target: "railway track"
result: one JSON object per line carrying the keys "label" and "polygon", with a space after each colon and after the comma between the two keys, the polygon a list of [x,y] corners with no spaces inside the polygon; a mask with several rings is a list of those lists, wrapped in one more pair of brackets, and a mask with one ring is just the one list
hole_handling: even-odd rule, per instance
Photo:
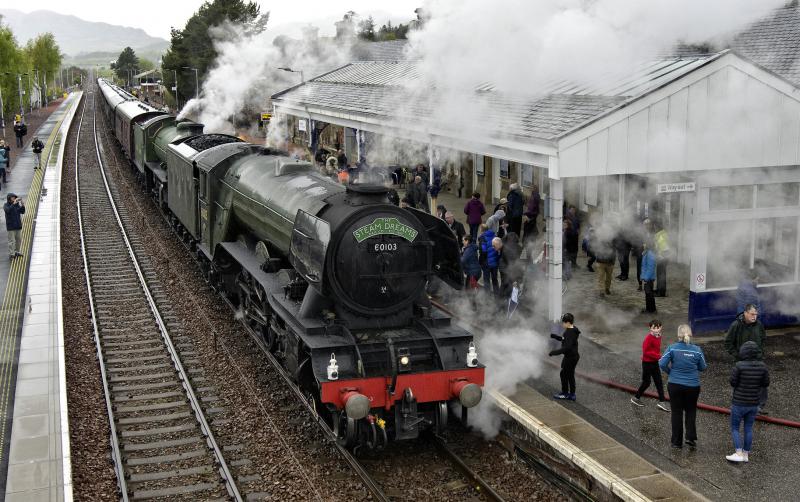
{"label": "railway track", "polygon": [[95,338],[111,431],[112,455],[122,500],[157,498],[196,500],[243,500],[223,453],[212,432],[206,414],[213,413],[214,388],[200,387],[205,379],[201,372],[185,368],[181,356],[189,360],[193,354],[185,351],[179,355],[179,347],[191,347],[191,342],[174,316],[160,311],[156,301],[166,294],[135,256],[134,245],[142,245],[125,232],[125,221],[129,216],[124,209],[116,206],[106,174],[97,133],[94,93],[89,93],[85,99],[78,127],[76,146],[76,199],[82,252]]}

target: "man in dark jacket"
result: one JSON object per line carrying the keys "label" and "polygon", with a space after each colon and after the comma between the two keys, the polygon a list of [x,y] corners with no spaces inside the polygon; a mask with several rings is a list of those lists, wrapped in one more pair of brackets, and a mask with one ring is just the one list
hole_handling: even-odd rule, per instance
{"label": "man in dark jacket", "polygon": [[507,210],[509,225],[508,233],[514,233],[521,236],[522,228],[522,219],[524,207],[524,201],[518,183],[512,183],[509,188],[510,190],[506,197],[507,201]]}
{"label": "man in dark jacket", "polygon": [[[769,371],[760,357],[760,349],[754,341],[747,341],[742,344],[738,354],[738,361],[732,371],[730,378],[730,383],[733,389],[731,412],[731,430],[735,451],[732,455],[725,456],[727,460],[734,462],[748,462],[752,444],[753,426],[759,407],[761,396],[770,383]],[[744,425],[744,441],[740,438],[739,428],[742,421]]]}
{"label": "man in dark jacket", "polygon": [[466,232],[463,224],[455,220],[453,213],[449,211],[445,211],[444,219],[453,233],[457,236],[459,242],[461,242],[466,234]]}
{"label": "man in dark jacket", "polygon": [[531,197],[529,198],[526,210],[523,215],[527,218],[524,227],[524,240],[526,243],[537,235],[538,235],[538,230],[537,221],[539,214],[541,202],[541,195],[540,197],[538,186],[534,185],[532,189]]}
{"label": "man in dark jacket", "polygon": [[20,120],[15,122],[13,129],[15,134],[16,140],[16,145],[19,149],[23,147],[23,138],[27,133],[27,125]]}
{"label": "man in dark jacket", "polygon": [[[748,303],[745,307],[744,312],[737,317],[730,326],[727,332],[725,340],[725,345],[726,351],[738,361],[740,360],[740,349],[746,342],[751,341],[755,343],[757,350],[757,360],[763,360],[763,352],[766,339],[766,334],[764,326],[758,319],[758,310],[756,306]],[[761,414],[765,413],[763,409],[768,398],[766,386],[762,391],[762,395],[759,404]]]}
{"label": "man in dark jacket", "polygon": [[570,313],[565,313],[561,318],[564,331],[561,336],[552,333],[550,337],[561,342],[561,348],[549,352],[549,356],[563,355],[560,376],[562,389],[561,393],[556,394],[552,397],[556,399],[576,401],[576,393],[575,370],[580,357],[578,350],[578,339],[580,332],[578,328],[574,326],[574,316]]}
{"label": "man in dark jacket", "polygon": [[23,201],[17,198],[17,194],[11,193],[7,194],[7,201],[4,205],[6,224],[8,238],[9,260],[22,255],[20,251],[21,243],[21,234],[22,224],[21,215],[25,213],[25,207]]}
{"label": "man in dark jacket", "polygon": [[613,274],[614,263],[616,259],[616,252],[612,244],[612,238],[611,234],[613,230],[607,226],[603,225],[595,230],[589,243],[589,245],[596,259],[596,267],[598,270],[598,284],[600,288],[601,294],[610,295],[611,293],[610,287]]}
{"label": "man in dark jacket", "polygon": [[345,169],[346,169],[348,165],[348,161],[347,157],[344,152],[341,149],[337,151],[337,163],[340,168]]}
{"label": "man in dark jacket", "polygon": [[465,272],[465,289],[478,289],[478,282],[481,276],[481,268],[479,262],[478,249],[473,237],[465,235],[461,240],[463,244],[461,259],[462,270]]}
{"label": "man in dark jacket", "polygon": [[421,177],[420,176],[416,176],[411,186],[409,187],[407,195],[412,204],[412,207],[429,212],[427,193],[426,187]]}
{"label": "man in dark jacket", "polygon": [[519,283],[523,280],[524,268],[520,261],[521,251],[518,235],[510,231],[503,239],[502,253],[500,257],[499,267],[502,295],[505,299],[511,295],[514,283]]}
{"label": "man in dark jacket", "polygon": [[41,156],[44,146],[43,141],[42,143],[36,135],[31,143],[31,147],[34,154],[34,158],[35,162],[34,169],[38,169],[41,168]]}

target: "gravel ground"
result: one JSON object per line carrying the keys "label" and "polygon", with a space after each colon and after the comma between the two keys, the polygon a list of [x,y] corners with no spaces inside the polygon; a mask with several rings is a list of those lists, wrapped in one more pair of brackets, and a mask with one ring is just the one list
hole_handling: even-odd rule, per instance
{"label": "gravel ground", "polygon": [[[749,464],[737,466],[727,463],[724,456],[733,452],[728,416],[710,412],[697,411],[698,449],[671,450],[669,446],[670,430],[670,414],[657,410],[655,399],[645,399],[645,408],[636,408],[629,402],[630,394],[588,382],[579,378],[577,388],[578,403],[562,403],[602,430],[608,433],[652,462],[711,499],[716,500],[795,500],[794,487],[800,486],[800,472],[796,468],[796,454],[800,445],[800,435],[796,429],[756,422],[754,445]],[[798,388],[796,373],[789,371],[797,362],[797,341],[791,336],[769,337],[766,362],[772,371],[769,406],[773,416],[788,418],[797,417]],[[584,339],[580,344],[581,359],[577,370],[636,387],[640,380],[640,365]],[[730,403],[731,390],[727,382],[732,362],[723,349],[721,341],[702,345],[710,366],[701,376],[702,389],[699,401],[727,407]],[[560,387],[558,369],[554,367],[539,379],[529,383],[545,394],[556,392]],[[774,351],[783,352],[782,356],[775,355]]]}
{"label": "gravel ground", "polygon": [[62,175],[61,198],[61,233],[63,305],[65,325],[65,351],[73,485],[75,500],[117,501],[116,488],[116,478],[110,458],[110,436],[100,373],[96,358],[88,296],[84,276],[75,201],[75,145],[79,115],[78,111],[67,140]]}

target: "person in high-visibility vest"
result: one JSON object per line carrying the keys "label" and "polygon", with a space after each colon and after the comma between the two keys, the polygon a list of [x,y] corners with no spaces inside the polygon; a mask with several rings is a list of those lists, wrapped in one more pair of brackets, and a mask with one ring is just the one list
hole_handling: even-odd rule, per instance
{"label": "person in high-visibility vest", "polygon": [[659,229],[654,236],[655,249],[657,257],[656,268],[656,296],[663,297],[667,295],[666,291],[667,287],[667,263],[671,258],[671,250],[667,231],[661,224],[657,224]]}

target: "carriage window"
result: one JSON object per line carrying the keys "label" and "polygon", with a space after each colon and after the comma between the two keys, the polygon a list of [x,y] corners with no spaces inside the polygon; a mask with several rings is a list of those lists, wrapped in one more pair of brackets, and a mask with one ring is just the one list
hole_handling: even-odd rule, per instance
{"label": "carriage window", "polygon": [[756,207],[761,208],[776,207],[797,206],[800,202],[800,183],[776,183],[774,184],[757,185],[757,202]]}

